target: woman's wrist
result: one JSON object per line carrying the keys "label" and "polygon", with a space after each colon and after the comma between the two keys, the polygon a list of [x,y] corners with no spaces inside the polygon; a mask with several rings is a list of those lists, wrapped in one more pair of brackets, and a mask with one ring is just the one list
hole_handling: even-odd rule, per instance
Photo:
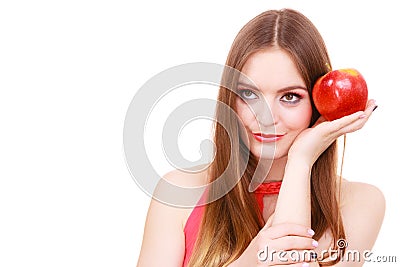
{"label": "woman's wrist", "polygon": [[297,158],[289,157],[288,158],[285,169],[285,173],[290,172],[288,173],[294,172],[300,174],[304,174],[308,176],[311,172],[312,166],[313,164],[306,160],[301,158]]}
{"label": "woman's wrist", "polygon": [[305,153],[301,153],[291,152],[289,151],[288,155],[288,159],[287,162],[298,164],[300,165],[301,164],[307,166],[311,166],[312,168],[313,163],[314,163],[312,159],[308,158],[311,156],[305,155],[303,154]]}

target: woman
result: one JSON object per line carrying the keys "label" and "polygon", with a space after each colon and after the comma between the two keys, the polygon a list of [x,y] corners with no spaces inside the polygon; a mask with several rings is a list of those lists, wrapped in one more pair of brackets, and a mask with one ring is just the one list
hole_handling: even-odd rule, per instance
{"label": "woman", "polygon": [[[254,18],[243,27],[235,39],[225,64],[239,71],[244,75],[233,81],[233,91],[221,86],[216,111],[216,121],[225,123],[226,127],[216,124],[214,130],[215,156],[208,170],[195,174],[174,171],[165,175],[166,181],[187,186],[198,186],[207,184],[223,176],[238,181],[231,190],[215,201],[189,209],[176,208],[152,200],[148,213],[142,247],[138,266],[305,266],[331,265],[338,266],[361,266],[364,259],[349,259],[344,252],[370,250],[376,240],[384,215],[385,204],[383,195],[377,188],[371,185],[346,181],[337,175],[337,162],[336,139],[345,134],[361,129],[377,106],[374,100],[369,100],[366,109],[333,121],[326,121],[316,110],[311,97],[313,85],[318,78],[329,71],[330,61],[322,38],[313,24],[303,15],[293,10],[286,9],[278,11],[267,11]],[[209,186],[202,199],[214,200],[216,195],[230,188]],[[251,192],[252,184],[257,179],[263,183],[255,192]],[[238,118],[223,109],[224,103],[237,112]],[[231,79],[227,70],[222,79]],[[267,102],[271,115],[265,107],[263,100]],[[310,255],[310,257],[294,257],[294,255]],[[248,82],[242,77],[248,77],[254,84]],[[245,172],[237,178],[242,168]],[[273,255],[272,251],[284,253]],[[260,179],[260,168],[264,176]],[[232,147],[232,157],[228,156]]]}

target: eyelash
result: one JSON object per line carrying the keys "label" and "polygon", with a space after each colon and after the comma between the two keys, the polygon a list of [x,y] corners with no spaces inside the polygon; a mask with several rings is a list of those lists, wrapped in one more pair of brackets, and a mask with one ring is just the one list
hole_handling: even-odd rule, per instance
{"label": "eyelash", "polygon": [[244,97],[244,93],[246,92],[250,92],[258,98],[257,94],[252,91],[253,90],[247,89],[239,89],[238,91],[238,95],[244,100],[252,100],[254,99],[250,99],[246,97]]}
{"label": "eyelash", "polygon": [[[299,94],[292,92],[288,92],[290,93],[286,93],[283,97],[282,95],[281,101],[282,101],[289,104],[297,104],[302,98],[303,97]],[[287,95],[291,95],[295,97],[296,98],[297,98],[296,100],[292,101],[288,101],[282,100],[285,96],[289,96]]]}
{"label": "eyelash", "polygon": [[[279,99],[283,102],[289,104],[296,104],[303,98],[302,95],[299,94],[294,92],[290,92],[286,93]],[[257,94],[251,90],[249,89],[239,89],[238,92],[239,96],[244,100],[253,100],[256,98],[250,98],[244,97],[244,93],[246,92],[250,92],[258,98]],[[285,97],[289,95],[291,95],[297,98],[297,99],[293,101],[287,101],[282,99]]]}

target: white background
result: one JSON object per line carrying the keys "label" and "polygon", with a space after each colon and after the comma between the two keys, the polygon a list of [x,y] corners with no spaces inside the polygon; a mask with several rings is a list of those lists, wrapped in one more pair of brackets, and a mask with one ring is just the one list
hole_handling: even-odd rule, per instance
{"label": "white background", "polygon": [[[125,114],[135,92],[149,79],[161,71],[179,64],[200,61],[224,64],[230,46],[236,34],[247,21],[267,9],[287,7],[298,9],[311,19],[324,37],[335,69],[347,67],[357,68],[365,77],[369,86],[370,97],[376,99],[379,107],[363,130],[348,136],[344,176],[350,180],[367,182],[378,186],[385,193],[387,204],[386,217],[374,249],[375,255],[396,255],[399,262],[400,255],[395,246],[399,237],[397,227],[400,223],[398,212],[399,192],[398,134],[395,129],[399,114],[399,46],[398,36],[399,15],[394,5],[383,1],[243,1],[239,4],[232,1],[199,1],[195,3],[170,1],[72,1],[2,1],[0,5],[0,248],[0,266],[134,266],[138,257],[149,198],[133,181],[125,164],[122,137]],[[151,147],[155,167],[162,174],[169,169],[158,146]],[[195,136],[181,147],[191,147],[196,154],[201,140]],[[371,264],[365,266],[395,266],[395,263]],[[195,131],[206,135],[200,122]]]}

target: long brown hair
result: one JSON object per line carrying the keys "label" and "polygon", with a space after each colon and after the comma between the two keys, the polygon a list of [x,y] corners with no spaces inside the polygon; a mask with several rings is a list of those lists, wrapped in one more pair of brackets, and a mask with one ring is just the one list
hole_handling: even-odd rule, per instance
{"label": "long brown hair", "polygon": [[[226,194],[221,198],[208,204],[201,223],[198,237],[188,266],[226,266],[240,256],[265,223],[259,220],[262,216],[253,194],[248,191],[249,185],[258,162],[248,149],[240,137],[238,119],[221,106],[225,104],[235,110],[236,94],[221,85],[218,97],[218,103],[216,107],[216,122],[214,129],[215,156],[208,173],[210,183],[223,175],[227,181],[235,180],[239,182]],[[296,64],[311,96],[312,88],[317,78],[328,72],[331,64],[323,39],[311,21],[299,12],[289,9],[265,11],[250,21],[240,30],[233,43],[226,61],[226,65],[241,71],[249,56],[256,52],[269,47],[278,47],[288,52]],[[315,232],[314,239],[319,239],[326,230],[330,231],[335,247],[337,240],[344,238],[345,234],[339,208],[337,181],[337,151],[335,142],[325,150],[314,164],[311,173],[311,200],[312,228]],[[209,199],[227,188],[217,188],[213,185],[209,189]],[[310,127],[318,119],[320,115],[312,102],[313,112]],[[245,172],[242,176],[238,178],[240,168],[244,168]],[[339,259],[320,265],[331,265],[338,261]],[[232,147],[233,155],[229,154]]]}

